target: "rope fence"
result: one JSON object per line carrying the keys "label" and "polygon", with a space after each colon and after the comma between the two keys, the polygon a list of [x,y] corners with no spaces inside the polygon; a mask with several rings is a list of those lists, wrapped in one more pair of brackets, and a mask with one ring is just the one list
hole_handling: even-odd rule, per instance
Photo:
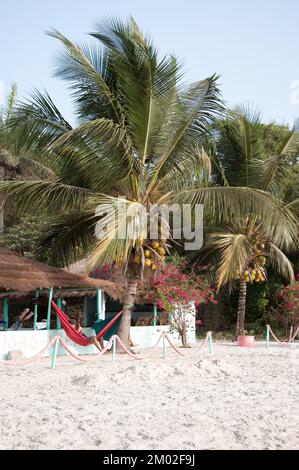
{"label": "rope fence", "polygon": [[[56,336],[49,340],[48,344],[43,349],[33,356],[24,360],[17,361],[7,360],[0,360],[0,364],[11,366],[26,365],[37,361],[49,348],[53,347],[51,366],[52,370],[56,368],[56,360],[57,358],[59,345],[61,345],[68,354],[79,362],[85,363],[89,363],[97,361],[98,357],[102,356],[108,351],[112,349],[112,363],[116,362],[117,354],[117,344],[122,349],[124,353],[136,360],[143,360],[148,358],[154,354],[162,339],[163,345],[163,358],[166,359],[167,353],[167,344],[178,354],[185,357],[190,356],[176,346],[171,339],[168,333],[162,332],[153,347],[147,353],[142,355],[134,353],[128,349],[117,335],[112,336],[103,350],[98,353],[94,354],[87,359],[84,357],[76,353],[67,343],[64,338],[60,336]],[[296,329],[294,333],[292,328],[288,340],[280,340],[275,334],[269,325],[266,325],[266,348],[268,349],[270,345],[270,334],[276,342],[283,345],[289,345],[294,342],[295,338],[299,333],[299,325]],[[196,350],[201,350],[208,343],[209,352],[213,353],[212,331],[208,331],[204,340]]]}
{"label": "rope fence", "polygon": [[293,328],[291,328],[289,338],[288,340],[280,340],[275,334],[271,328],[270,324],[266,325],[266,346],[268,350],[270,343],[270,334],[271,334],[274,340],[278,343],[284,345],[288,345],[294,342],[294,341],[296,337],[299,332],[299,325],[296,329],[294,333],[293,330]]}
{"label": "rope fence", "polygon": [[12,366],[28,364],[34,362],[41,357],[41,356],[46,350],[54,345],[57,340],[58,337],[56,335],[55,337],[51,339],[45,347],[35,355],[27,359],[19,361],[13,361],[7,360],[5,361],[1,360],[0,363],[1,364]]}
{"label": "rope fence", "polygon": [[[56,368],[56,361],[58,353],[59,343],[68,354],[79,362],[88,363],[96,361],[99,356],[103,356],[106,352],[112,348],[112,362],[116,362],[117,350],[116,345],[118,344],[125,353],[137,360],[141,360],[146,359],[152,355],[158,347],[162,339],[163,342],[163,357],[166,358],[166,341],[172,349],[181,356],[187,357],[190,355],[181,351],[172,341],[168,333],[162,332],[155,344],[148,353],[141,355],[132,352],[128,349],[117,335],[112,336],[103,350],[87,359],[75,353],[65,340],[65,339],[60,336],[53,337],[44,348],[35,355],[27,359],[19,361],[1,360],[0,364],[11,366],[25,365],[26,364],[32,363],[39,359],[46,350],[53,347],[51,366],[52,370]],[[209,342],[209,352],[213,353],[212,342],[212,332],[208,331],[204,340],[199,347],[198,350],[202,349]]]}

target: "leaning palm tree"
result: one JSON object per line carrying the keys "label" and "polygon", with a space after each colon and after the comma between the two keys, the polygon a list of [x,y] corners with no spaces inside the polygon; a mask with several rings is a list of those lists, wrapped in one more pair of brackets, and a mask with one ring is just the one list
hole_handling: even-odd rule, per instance
{"label": "leaning palm tree", "polygon": [[209,160],[205,156],[204,148],[213,120],[222,109],[215,76],[194,83],[190,86],[183,86],[180,67],[173,56],[160,58],[150,39],[142,34],[132,18],[126,23],[114,20],[99,26],[92,36],[101,42],[101,47],[76,45],[55,30],[48,33],[62,44],[63,48],[59,55],[56,75],[70,83],[79,123],[74,128],[69,124],[46,93],[35,92],[30,102],[20,104],[11,124],[19,127],[26,137],[28,148],[43,152],[43,160],[56,175],[56,179],[0,183],[0,190],[8,204],[21,211],[51,209],[55,214],[41,244],[41,249],[50,248],[52,261],[66,265],[84,256],[89,256],[90,268],[100,264],[121,265],[125,273],[126,289],[123,297],[124,305],[119,335],[124,343],[128,346],[131,315],[138,281],[144,273],[155,272],[164,262],[169,243],[166,221],[160,214],[158,218],[159,230],[153,239],[144,223],[153,205],[179,203],[204,204],[211,219],[240,218],[243,212],[253,212],[269,222],[269,227],[284,226],[292,217],[282,210],[266,192],[239,187],[208,187]]}

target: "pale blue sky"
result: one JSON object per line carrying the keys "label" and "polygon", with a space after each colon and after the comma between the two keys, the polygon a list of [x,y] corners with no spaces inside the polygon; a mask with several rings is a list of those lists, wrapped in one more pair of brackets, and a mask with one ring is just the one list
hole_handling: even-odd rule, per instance
{"label": "pale blue sky", "polygon": [[0,0],[0,78],[7,92],[11,82],[17,82],[20,96],[25,97],[32,87],[46,88],[69,120],[73,114],[65,83],[52,77],[55,54],[59,46],[57,42],[43,33],[52,26],[75,41],[94,41],[85,34],[91,31],[98,20],[112,16],[127,17],[132,14],[143,31],[150,33],[156,46],[164,53],[172,52],[182,59],[190,81],[201,79],[216,72],[221,75],[220,81],[224,99],[232,106],[241,103],[252,103],[262,110],[265,121],[273,120],[292,124],[295,117],[299,116],[299,103],[292,103],[292,82],[299,81],[299,0],[293,0],[147,0]]}

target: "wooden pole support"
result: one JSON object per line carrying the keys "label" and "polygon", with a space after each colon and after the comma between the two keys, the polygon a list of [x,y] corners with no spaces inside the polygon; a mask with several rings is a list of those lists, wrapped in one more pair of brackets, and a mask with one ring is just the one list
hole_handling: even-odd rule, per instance
{"label": "wooden pole support", "polygon": [[208,340],[209,347],[209,351],[212,355],[213,351],[213,344],[212,337],[212,333],[210,330]]}
{"label": "wooden pole support", "polygon": [[266,325],[266,349],[269,349],[270,341],[270,326],[268,325]]}
{"label": "wooden pole support", "polygon": [[112,362],[115,363],[116,361],[116,338],[114,335],[113,339],[112,348]]}
{"label": "wooden pole support", "polygon": [[165,333],[164,333],[162,338],[163,350],[163,357],[165,360],[167,355],[166,346],[166,342]]}
{"label": "wooden pole support", "polygon": [[59,344],[60,341],[58,337],[57,336],[53,349],[52,354],[51,369],[55,369],[56,367],[56,361],[58,352]]}
{"label": "wooden pole support", "polygon": [[97,320],[103,319],[102,318],[102,290],[99,288],[97,288]]}
{"label": "wooden pole support", "polygon": [[50,328],[51,314],[52,307],[51,304],[53,296],[53,288],[50,288],[49,291],[48,303],[47,318],[47,330],[51,329]]}
{"label": "wooden pole support", "polygon": [[37,319],[38,311],[38,303],[39,291],[37,288],[35,295],[34,312],[34,318],[33,329],[36,330]]}
{"label": "wooden pole support", "polygon": [[156,303],[154,303],[153,312],[154,316],[153,321],[153,326],[156,326],[157,324],[157,307]]}

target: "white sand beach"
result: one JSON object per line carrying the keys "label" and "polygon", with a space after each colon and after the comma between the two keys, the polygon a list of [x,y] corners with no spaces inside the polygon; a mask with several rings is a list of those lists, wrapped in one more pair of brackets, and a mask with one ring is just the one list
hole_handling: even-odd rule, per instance
{"label": "white sand beach", "polygon": [[1,366],[0,394],[1,398],[0,439],[0,449],[228,449],[299,449],[299,396],[298,376],[299,344],[290,347],[274,345],[267,351],[262,343],[254,348],[240,348],[231,344],[214,344],[214,354],[209,354],[207,349],[199,351],[197,345],[188,351],[188,357],[181,357],[169,351],[167,360],[163,360],[161,349],[154,358],[139,361],[123,356],[113,365],[111,354],[99,359],[97,363],[81,364],[68,357],[58,357],[56,370],[50,370],[50,359],[46,358],[33,365],[15,367]]}

